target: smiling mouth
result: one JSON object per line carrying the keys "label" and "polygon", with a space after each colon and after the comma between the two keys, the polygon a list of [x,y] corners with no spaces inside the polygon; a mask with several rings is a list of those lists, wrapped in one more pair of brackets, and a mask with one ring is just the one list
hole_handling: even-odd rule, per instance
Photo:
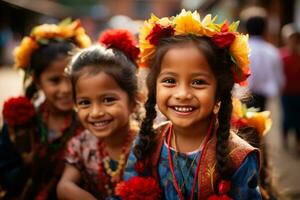
{"label": "smiling mouth", "polygon": [[182,113],[188,113],[193,112],[196,108],[192,106],[171,106],[171,108],[177,112]]}
{"label": "smiling mouth", "polygon": [[105,121],[93,122],[89,122],[96,128],[103,128],[111,122],[113,120],[103,120]]}

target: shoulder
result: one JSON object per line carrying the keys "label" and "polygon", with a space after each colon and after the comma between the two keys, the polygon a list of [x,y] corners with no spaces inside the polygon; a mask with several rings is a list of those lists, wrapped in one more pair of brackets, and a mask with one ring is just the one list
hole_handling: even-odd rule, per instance
{"label": "shoulder", "polygon": [[171,122],[169,121],[165,121],[161,123],[155,126],[154,125],[154,129],[157,135],[161,135],[165,136],[166,132],[170,126],[171,124]]}
{"label": "shoulder", "polygon": [[260,155],[260,153],[258,149],[252,146],[247,142],[238,136],[236,133],[232,132],[231,133],[228,140],[229,154],[229,158],[233,168],[235,169],[239,168],[248,156],[248,155],[252,154],[256,156],[258,161],[259,161]]}
{"label": "shoulder", "polygon": [[96,143],[97,145],[97,138],[89,131],[85,129],[86,130],[84,130],[80,132],[76,135],[72,137],[71,138],[69,142],[69,147],[72,146],[77,146],[77,147],[81,146],[82,148],[85,147],[91,148],[95,146]]}

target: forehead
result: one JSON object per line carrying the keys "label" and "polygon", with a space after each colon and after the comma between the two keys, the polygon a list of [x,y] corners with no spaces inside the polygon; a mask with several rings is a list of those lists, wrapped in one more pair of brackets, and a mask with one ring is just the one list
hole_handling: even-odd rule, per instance
{"label": "forehead", "polygon": [[64,70],[67,65],[68,65],[69,59],[67,56],[64,56],[60,57],[52,61],[49,65],[43,72],[44,73],[53,73],[60,74],[64,73]]}
{"label": "forehead", "polygon": [[75,86],[77,92],[84,92],[82,93],[88,92],[92,92],[96,93],[99,91],[103,92],[110,91],[122,91],[121,87],[118,84],[115,79],[106,73],[104,72],[99,72],[95,74],[92,74],[87,72],[83,74],[82,74],[78,79]]}
{"label": "forehead", "polygon": [[190,44],[192,45],[176,46],[175,46],[169,49],[165,54],[162,59],[161,66],[161,72],[172,70],[170,71],[191,72],[199,71],[211,74],[212,74],[211,67],[210,67],[204,54],[201,50],[194,45]]}

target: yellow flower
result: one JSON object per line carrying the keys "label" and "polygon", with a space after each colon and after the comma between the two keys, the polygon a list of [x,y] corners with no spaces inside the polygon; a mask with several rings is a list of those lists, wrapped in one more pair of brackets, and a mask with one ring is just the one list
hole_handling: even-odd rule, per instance
{"label": "yellow flower", "polygon": [[77,41],[77,45],[81,48],[86,48],[90,46],[91,44],[92,43],[90,38],[85,34],[78,34],[77,36],[76,34],[75,40]]}
{"label": "yellow flower", "polygon": [[200,18],[200,17],[198,13],[196,11],[192,13],[191,11],[186,11],[183,9],[180,14],[175,17],[173,21],[176,26],[175,27],[175,35],[192,34],[193,34],[201,36],[206,36],[210,37],[217,32],[214,28],[213,23],[213,22],[216,18],[212,20],[210,15],[205,16],[201,23]]}
{"label": "yellow flower", "polygon": [[91,42],[90,38],[86,35],[85,31],[81,25],[79,20],[72,21],[69,19],[62,21],[59,25],[53,24],[45,24],[37,26],[33,29],[29,37],[24,38],[19,46],[15,48],[14,52],[15,60],[15,67],[25,69],[29,64],[32,53],[39,47],[39,42],[44,39],[46,43],[50,39],[60,38],[61,39],[75,39],[74,43],[78,45],[81,49],[90,46]]}
{"label": "yellow flower", "polygon": [[28,65],[32,52],[38,48],[38,45],[36,41],[29,37],[24,37],[22,41],[21,42],[20,46],[16,47],[14,50],[15,63],[15,67],[18,68],[25,69]]}
{"label": "yellow flower", "polygon": [[173,21],[176,24],[175,29],[175,35],[181,35],[189,33],[194,34],[198,34],[202,27],[201,28],[200,16],[190,11],[186,11],[183,9],[180,14],[175,17]]}
{"label": "yellow flower", "polygon": [[57,25],[53,24],[45,24],[38,26],[33,29],[31,33],[31,36],[33,36],[37,39],[41,39],[41,38],[45,39],[54,38],[58,36],[60,31],[59,27]]}
{"label": "yellow flower", "polygon": [[140,31],[139,40],[139,45],[141,53],[140,54],[142,63],[145,63],[148,58],[154,53],[155,47],[155,46],[149,43],[151,42],[147,39],[146,39],[147,37],[150,33],[155,25],[155,23],[160,19],[153,14],[151,14],[151,18],[149,20],[145,21],[143,26]]}
{"label": "yellow flower", "polygon": [[235,39],[231,45],[230,48],[230,52],[231,54],[234,58],[238,67],[244,72],[248,72],[249,70],[249,63],[250,65],[249,56],[250,49],[248,46],[248,35],[238,34],[237,34]]}
{"label": "yellow flower", "polygon": [[255,127],[258,132],[261,138],[263,136],[270,130],[272,123],[272,121],[269,116],[270,116],[270,112],[269,111],[266,111],[262,112],[247,112],[247,124],[250,126]]}
{"label": "yellow flower", "polygon": [[245,113],[245,108],[244,106],[238,98],[234,98],[233,97],[232,102],[233,107],[232,116],[237,119],[242,118],[244,117]]}

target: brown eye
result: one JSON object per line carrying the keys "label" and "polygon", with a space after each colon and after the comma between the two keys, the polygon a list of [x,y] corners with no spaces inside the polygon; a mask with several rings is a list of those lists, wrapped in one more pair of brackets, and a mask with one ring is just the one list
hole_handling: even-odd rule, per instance
{"label": "brown eye", "polygon": [[194,80],[192,83],[192,85],[202,85],[207,83],[203,80],[197,79],[199,80]]}

